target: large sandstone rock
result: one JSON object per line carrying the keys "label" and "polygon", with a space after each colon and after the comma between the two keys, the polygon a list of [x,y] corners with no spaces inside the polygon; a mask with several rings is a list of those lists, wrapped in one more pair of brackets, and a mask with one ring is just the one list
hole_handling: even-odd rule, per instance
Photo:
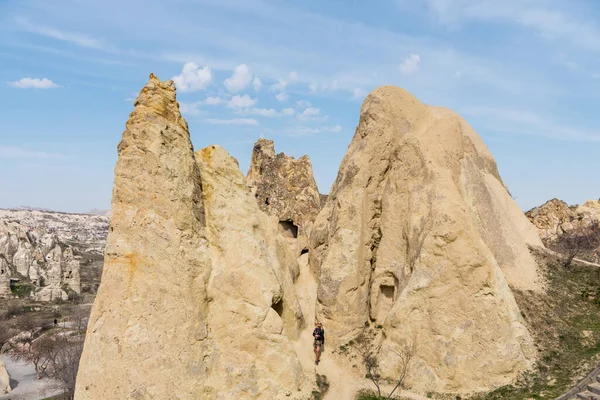
{"label": "large sandstone rock", "polygon": [[600,201],[589,201],[579,206],[570,207],[567,203],[558,199],[552,199],[544,204],[529,211],[526,214],[529,219],[537,228],[541,239],[548,242],[554,241],[563,235],[587,228],[593,224],[600,222]]}
{"label": "large sandstone rock", "polygon": [[463,119],[447,109],[426,106],[401,88],[381,87],[372,92],[362,104],[360,121],[325,206],[316,220],[311,236],[310,263],[319,278],[317,313],[328,331],[334,346],[352,339],[369,324],[383,325],[379,353],[383,372],[390,374],[400,363],[395,351],[401,344],[416,338],[418,349],[407,382],[418,390],[460,392],[485,390],[510,383],[523,371],[531,367],[536,355],[531,336],[525,326],[510,287],[543,292],[544,285],[527,246],[543,246],[536,231],[514,202],[499,175],[495,161],[481,139]]}
{"label": "large sandstone rock", "polygon": [[[321,200],[314,177],[310,160],[306,155],[298,159],[288,156],[283,153],[275,154],[273,141],[265,139],[259,139],[254,146],[250,167],[247,177],[247,183],[255,189],[255,196],[261,210],[276,217],[281,221],[287,221],[305,231],[309,229],[321,208]],[[281,224],[284,231],[293,230],[292,226],[288,229],[286,224]],[[297,233],[289,232],[293,236],[297,236]]]}
{"label": "large sandstone rock", "polygon": [[296,338],[304,323],[289,269],[282,254],[285,245],[277,235],[278,219],[261,213],[236,161],[218,146],[210,146],[195,154],[201,171],[204,204],[206,209],[207,233],[213,265],[208,288],[210,303],[208,318],[216,353],[207,355],[214,363],[212,382],[218,390],[219,398],[233,398],[241,395],[245,398],[284,398],[293,391],[297,391],[304,382],[302,371],[289,339]]}
{"label": "large sandstone rock", "polygon": [[1,360],[0,362],[0,395],[6,394],[11,392],[12,389],[10,383],[10,375],[9,375],[3,362]]}
{"label": "large sandstone rock", "polygon": [[235,161],[218,147],[210,147],[194,155],[186,122],[179,114],[173,81],[162,82],[152,75],[136,100],[119,147],[111,212],[111,226],[108,239],[102,281],[92,312],[78,376],[75,397],[79,399],[154,399],[167,398],[190,399],[293,399],[303,394],[304,378],[290,342],[304,323],[294,292],[288,267],[279,261],[279,244],[276,232],[277,220],[261,213]]}

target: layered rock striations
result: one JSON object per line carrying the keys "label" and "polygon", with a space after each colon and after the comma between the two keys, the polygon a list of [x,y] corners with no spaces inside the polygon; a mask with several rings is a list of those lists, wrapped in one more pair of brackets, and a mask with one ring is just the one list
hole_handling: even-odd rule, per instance
{"label": "layered rock striations", "polygon": [[392,371],[401,363],[395,351],[405,342],[417,340],[418,350],[407,380],[414,389],[455,392],[481,391],[507,384],[532,365],[536,356],[532,340],[510,288],[543,292],[544,284],[527,246],[543,246],[536,231],[514,202],[499,175],[495,161],[481,139],[463,119],[447,109],[426,106],[401,88],[382,86],[371,93],[362,104],[360,121],[324,208],[318,216],[311,234],[310,261],[319,281],[317,312],[335,342],[342,343],[355,337],[369,324],[382,326],[382,334],[377,345],[383,371]]}
{"label": "layered rock striations", "polygon": [[102,282],[91,315],[75,393],[77,399],[173,398],[188,399],[264,399],[297,398],[304,384],[304,377],[290,342],[304,323],[293,289],[289,270],[278,260],[277,220],[261,213],[235,161],[218,147],[209,147],[194,155],[186,122],[180,115],[172,81],[162,82],[153,75],[136,100],[119,148],[111,213],[111,226],[107,244]]}
{"label": "layered rock striations", "polygon": [[[314,178],[310,159],[306,155],[298,159],[288,156],[283,153],[275,154],[273,141],[265,139],[259,139],[254,146],[252,156],[250,168],[247,177],[247,183],[254,188],[256,198],[261,210],[270,215],[276,216],[282,223],[282,229],[290,232],[292,236],[298,233],[291,232],[294,228],[289,225],[293,225],[300,228],[301,233],[309,231],[310,227],[321,209],[321,198]],[[284,222],[290,222],[287,226]]]}

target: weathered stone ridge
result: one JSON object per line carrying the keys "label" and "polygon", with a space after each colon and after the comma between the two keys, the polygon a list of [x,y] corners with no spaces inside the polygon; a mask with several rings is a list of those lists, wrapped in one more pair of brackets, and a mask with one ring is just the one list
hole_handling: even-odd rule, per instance
{"label": "weathered stone ridge", "polygon": [[255,196],[261,210],[271,215],[278,217],[280,221],[289,221],[306,231],[315,219],[321,208],[321,200],[313,174],[312,166],[310,160],[306,155],[298,159],[287,156],[283,153],[275,154],[273,141],[265,139],[259,139],[254,146],[250,167],[247,177],[247,183],[256,189]]}
{"label": "weathered stone ridge", "polygon": [[560,237],[588,227],[595,223],[600,223],[600,200],[596,201],[590,200],[581,205],[571,207],[565,202],[558,199],[552,199],[542,205],[529,210],[526,214],[529,219],[537,228],[540,236],[542,240],[550,242],[556,240]]}
{"label": "weathered stone ridge", "polygon": [[532,339],[524,324],[510,287],[543,292],[544,286],[527,246],[543,246],[535,230],[511,198],[499,175],[494,159],[480,138],[464,120],[450,110],[424,105],[404,90],[394,87],[380,87],[371,93],[362,104],[360,121],[325,206],[318,216],[311,233],[310,262],[319,279],[317,312],[335,342],[341,343],[353,338],[369,324],[381,325],[383,331],[379,354],[383,371],[393,371],[399,362],[394,350],[405,341],[418,340],[418,354],[408,378],[411,387],[425,391],[465,392],[485,390],[511,383],[522,372],[530,368],[536,357]]}

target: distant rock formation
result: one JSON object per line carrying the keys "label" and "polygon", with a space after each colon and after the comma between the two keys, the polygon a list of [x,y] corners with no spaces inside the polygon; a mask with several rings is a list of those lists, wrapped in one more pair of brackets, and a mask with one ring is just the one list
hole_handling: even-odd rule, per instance
{"label": "distant rock formation", "polygon": [[547,247],[564,255],[567,265],[574,258],[594,263],[600,263],[600,201],[587,201],[583,205],[569,206],[563,200],[553,199],[525,213],[529,219],[537,228],[541,239]]}
{"label": "distant rock formation", "polygon": [[537,228],[540,236],[543,241],[553,241],[557,239],[561,236],[590,226],[594,223],[600,223],[600,200],[596,201],[588,201],[582,205],[570,207],[567,203],[555,198],[543,204],[528,211],[526,215],[529,219]]}
{"label": "distant rock formation", "polygon": [[172,81],[162,82],[152,75],[136,100],[119,145],[111,212],[111,229],[107,242],[105,266],[101,285],[93,307],[78,376],[75,397],[79,399],[159,399],[176,397],[182,399],[288,399],[305,398],[310,392],[303,389],[305,378],[290,341],[304,323],[287,268],[279,260],[278,220],[261,213],[235,161],[222,148],[211,146],[194,155],[186,122],[180,114]]}
{"label": "distant rock formation", "polygon": [[282,228],[293,236],[297,236],[294,226],[299,227],[301,232],[308,232],[321,208],[321,198],[313,174],[312,166],[310,160],[306,155],[298,159],[288,156],[283,153],[275,154],[273,140],[259,139],[254,146],[250,167],[246,181],[251,187],[255,188],[255,196],[261,210],[270,215],[276,216],[282,223]]}
{"label": "distant rock formation", "polygon": [[464,392],[486,390],[511,383],[534,363],[537,354],[510,287],[543,293],[544,286],[528,246],[543,246],[536,231],[513,201],[499,175],[495,161],[481,139],[463,119],[447,109],[426,106],[407,92],[397,87],[379,87],[363,102],[359,124],[326,203],[312,229],[310,252],[311,267],[319,276],[317,315],[327,327],[333,346],[356,337],[368,324],[381,326],[383,332],[378,346],[381,369],[387,375],[399,365],[399,358],[395,352],[401,344],[414,339],[418,340],[418,353],[408,377],[409,386],[421,391]]}
{"label": "distant rock formation", "polygon": [[70,246],[60,240],[55,233],[50,233],[47,229],[28,227],[16,222],[5,222],[0,220],[0,296],[5,298],[11,296],[10,278],[23,282],[29,282],[37,288],[32,294],[37,301],[49,301],[68,298],[68,289],[77,293],[81,293],[80,272],[80,262],[76,259]]}
{"label": "distant rock formation", "polygon": [[1,360],[0,363],[0,395],[6,394],[11,392],[12,389],[10,383],[10,377],[3,362]]}

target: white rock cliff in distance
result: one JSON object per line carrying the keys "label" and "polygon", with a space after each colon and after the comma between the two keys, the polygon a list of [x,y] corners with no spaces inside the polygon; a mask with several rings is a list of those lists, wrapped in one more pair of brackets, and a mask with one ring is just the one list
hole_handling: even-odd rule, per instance
{"label": "white rock cliff in distance", "polygon": [[527,246],[543,246],[536,231],[513,200],[499,175],[495,161],[481,139],[465,121],[450,110],[424,105],[406,91],[396,87],[379,87],[363,102],[359,124],[325,206],[315,222],[311,237],[310,260],[319,282],[317,312],[336,344],[353,338],[368,324],[382,325],[383,335],[379,352],[383,372],[393,371],[400,361],[394,350],[407,341],[417,340],[418,352],[408,379],[413,388],[430,391],[461,392],[484,390],[510,383],[533,363],[536,355],[531,337],[523,321],[511,289],[542,291],[543,283]]}

